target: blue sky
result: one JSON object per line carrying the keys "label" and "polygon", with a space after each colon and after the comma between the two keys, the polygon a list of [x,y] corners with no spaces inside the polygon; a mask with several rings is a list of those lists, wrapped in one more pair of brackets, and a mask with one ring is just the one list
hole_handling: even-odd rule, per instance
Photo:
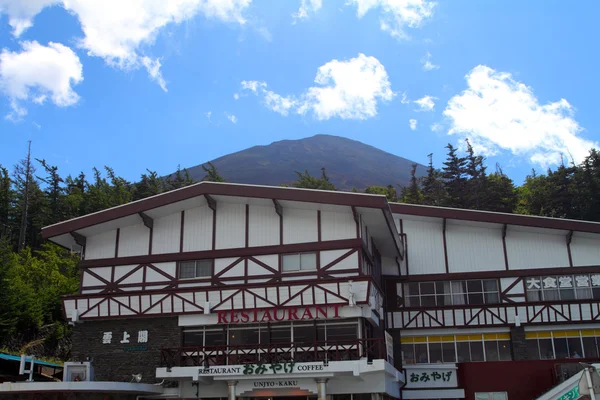
{"label": "blue sky", "polygon": [[461,144],[466,136],[487,158],[491,170],[497,161],[518,184],[534,168],[539,171],[560,162],[560,155],[580,161],[600,140],[595,93],[599,91],[595,38],[600,37],[596,16],[600,5],[592,1],[567,2],[555,0],[510,1],[506,0],[285,0],[0,0],[0,164],[11,167],[26,153],[27,140],[32,140],[33,155],[59,167],[62,174],[90,173],[92,167],[110,166],[127,179],[134,181],[148,168],[165,175],[180,166],[193,166],[231,152],[284,139],[296,139],[322,133],[352,138],[424,164],[431,152],[438,167],[444,159],[446,143]]}

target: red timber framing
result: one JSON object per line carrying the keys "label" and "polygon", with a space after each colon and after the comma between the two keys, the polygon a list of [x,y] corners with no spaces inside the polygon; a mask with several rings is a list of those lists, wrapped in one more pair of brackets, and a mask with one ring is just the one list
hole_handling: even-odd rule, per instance
{"label": "red timber framing", "polygon": [[474,306],[470,305],[424,308],[406,308],[401,311],[388,312],[388,328],[392,329],[455,328],[475,328],[505,326],[514,326],[517,314],[522,325],[538,325],[570,323],[589,323],[600,322],[600,302],[596,300],[578,300],[574,301],[536,302],[495,304]]}
{"label": "red timber framing", "polygon": [[369,276],[345,279],[290,281],[266,284],[200,287],[177,289],[169,289],[146,291],[126,291],[115,293],[99,293],[70,296],[63,298],[63,305],[66,315],[70,315],[73,310],[77,309],[81,320],[97,319],[166,316],[206,313],[206,306],[210,306],[210,312],[235,310],[277,308],[306,307],[320,305],[349,305],[349,280],[352,280],[352,290],[356,304],[368,304],[374,290],[381,296],[381,291]]}
{"label": "red timber framing", "polygon": [[[361,238],[341,240],[273,246],[181,253],[147,256],[140,256],[106,260],[89,260],[81,262],[82,275],[88,275],[101,283],[93,285],[85,285],[85,278],[80,293],[91,292],[108,293],[139,289],[148,290],[188,287],[193,284],[197,286],[220,286],[229,284],[262,282],[275,283],[297,278],[333,279],[337,277],[366,276],[365,270],[360,267],[361,256],[365,255],[368,263],[372,256],[365,254]],[[310,251],[318,253],[331,250],[345,250],[341,255],[324,265],[318,263],[315,270],[292,272],[282,272],[280,259],[275,265],[269,265],[258,258],[262,255],[277,255],[279,259],[283,254]],[[198,260],[213,259],[213,271],[210,277],[191,279],[179,279],[178,274],[172,275],[166,272],[156,265],[160,262]],[[230,260],[229,264],[218,272],[214,272],[214,259],[225,258]],[[350,257],[354,257],[356,262],[352,268],[333,268]],[[115,272],[122,265],[135,266],[115,281]],[[242,262],[244,266],[244,274],[238,275],[226,274]],[[248,274],[249,261],[261,267],[262,273]],[[96,270],[97,268],[110,269],[111,280],[101,276]],[[164,278],[148,280],[149,272]],[[133,279],[134,275],[142,279]]]}

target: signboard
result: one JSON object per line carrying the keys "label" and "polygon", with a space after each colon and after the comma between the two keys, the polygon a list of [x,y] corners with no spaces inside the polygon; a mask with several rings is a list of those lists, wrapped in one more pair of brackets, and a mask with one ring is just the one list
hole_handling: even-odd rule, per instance
{"label": "signboard", "polygon": [[422,389],[435,388],[449,388],[458,386],[457,379],[457,368],[455,364],[444,364],[433,366],[428,364],[426,365],[420,365],[408,366],[405,368],[406,374],[406,389],[414,389],[418,388]]}
{"label": "signboard", "polygon": [[234,366],[215,366],[199,369],[199,376],[220,376],[243,375],[266,375],[289,374],[297,373],[318,372],[326,371],[327,367],[321,362],[316,362],[314,363],[281,363],[259,364],[250,364]]}
{"label": "signboard", "polygon": [[327,306],[297,307],[236,310],[225,310],[217,311],[218,320],[218,324],[259,323],[304,320],[311,320],[323,318],[325,319],[340,318],[339,311],[341,304]]}
{"label": "signboard", "polygon": [[236,395],[242,397],[251,397],[252,391],[270,390],[268,391],[276,390],[279,395],[298,395],[298,390],[305,390],[317,394],[317,384],[315,379],[293,379],[254,380],[239,380],[236,386]]}
{"label": "signboard", "polygon": [[579,398],[580,397],[579,388],[578,386],[575,386],[568,392],[561,396],[556,399],[559,400],[574,400]]}
{"label": "signboard", "polygon": [[123,345],[123,351],[144,351],[148,350],[148,346],[149,334],[148,330],[139,330],[134,334],[134,338],[130,337],[133,335],[123,330],[122,335],[116,334],[117,337],[113,337],[113,331],[103,332],[102,335],[102,345],[110,345],[117,342]]}
{"label": "signboard", "polygon": [[[596,368],[592,367],[587,371],[589,371],[589,375],[592,385],[592,387],[595,393],[600,393],[600,373]],[[589,395],[590,393],[588,383],[586,376],[586,370],[584,369],[577,388],[578,390],[578,394],[583,395]]]}
{"label": "signboard", "polygon": [[389,363],[393,365],[394,363],[393,337],[386,331],[385,334],[386,347],[387,359]]}

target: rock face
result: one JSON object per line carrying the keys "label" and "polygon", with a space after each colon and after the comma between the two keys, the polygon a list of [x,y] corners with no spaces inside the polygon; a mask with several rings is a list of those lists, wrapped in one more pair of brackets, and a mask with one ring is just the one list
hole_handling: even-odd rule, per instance
{"label": "rock face", "polygon": [[[321,168],[325,168],[330,179],[339,190],[350,190],[354,188],[361,190],[370,185],[394,185],[408,186],[412,161],[394,155],[357,141],[341,137],[328,135],[318,135],[298,140],[286,140],[275,142],[266,146],[257,146],[235,153],[229,154],[212,161],[220,174],[229,182],[277,186],[297,180],[296,170],[301,171],[308,170],[311,175],[321,175]],[[201,164],[187,169],[191,176],[198,181],[203,179],[205,175]],[[424,176],[426,168],[420,164],[417,169],[417,176]]]}

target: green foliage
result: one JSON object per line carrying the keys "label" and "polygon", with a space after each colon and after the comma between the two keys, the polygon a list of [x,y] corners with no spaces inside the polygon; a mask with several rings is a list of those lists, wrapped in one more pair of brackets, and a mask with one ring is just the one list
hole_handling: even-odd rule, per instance
{"label": "green foliage", "polygon": [[[397,193],[395,189],[392,185],[387,185],[389,186],[369,186],[365,189],[365,193],[372,194],[374,194],[385,195],[389,202],[394,202],[398,201],[397,197]],[[355,191],[357,190],[352,190]]]}
{"label": "green foliage", "polygon": [[321,168],[322,173],[320,177],[314,177],[306,170],[302,173],[298,171],[295,171],[298,176],[298,180],[292,183],[292,186],[298,188],[312,189],[336,191],[337,190],[333,184],[329,181],[329,177],[327,176],[325,168]]}
{"label": "green foliage", "polygon": [[206,176],[203,179],[203,181],[216,182],[225,182],[225,179],[220,175],[216,169],[216,167],[210,162],[208,162],[208,167],[207,167],[203,165],[202,167],[205,172],[206,172]]}

